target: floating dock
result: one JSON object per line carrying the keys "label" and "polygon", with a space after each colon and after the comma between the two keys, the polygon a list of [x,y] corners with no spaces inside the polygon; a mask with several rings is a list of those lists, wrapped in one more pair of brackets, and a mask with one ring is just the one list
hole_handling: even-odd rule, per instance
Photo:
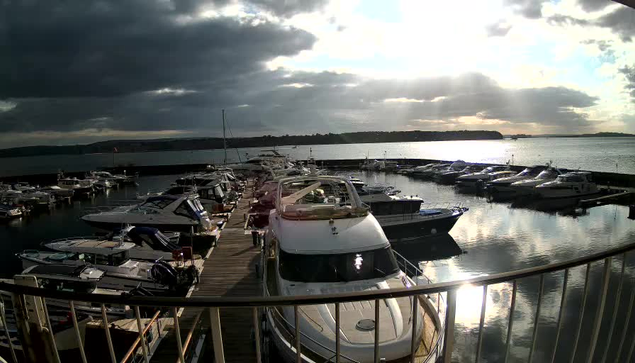
{"label": "floating dock", "polygon": [[[253,245],[251,232],[244,229],[245,216],[248,211],[252,193],[249,184],[244,196],[237,204],[222,232],[217,245],[213,247],[203,265],[203,271],[200,276],[200,281],[195,287],[191,296],[221,297],[256,296],[262,296],[261,281],[256,272],[256,264],[259,259],[260,247]],[[228,308],[220,310],[223,344],[226,362],[244,362],[255,361],[256,354],[253,339],[250,335],[245,333],[251,331],[253,326],[253,313],[251,308]],[[181,340],[185,341],[190,331],[200,317],[204,328],[209,327],[209,309],[193,308],[185,308],[180,311],[179,327]],[[174,327],[163,340],[153,356],[151,362],[176,362],[178,358],[178,352]],[[210,351],[202,353],[211,358],[214,354]],[[188,351],[193,351],[195,347],[189,347]],[[211,348],[211,343],[206,345]]]}

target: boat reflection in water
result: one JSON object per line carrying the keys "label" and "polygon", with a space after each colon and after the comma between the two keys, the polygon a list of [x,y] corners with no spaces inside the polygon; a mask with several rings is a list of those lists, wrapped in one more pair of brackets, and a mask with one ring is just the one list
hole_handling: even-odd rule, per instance
{"label": "boat reflection in water", "polygon": [[446,233],[430,236],[426,236],[400,243],[392,246],[393,250],[397,252],[404,257],[410,262],[416,266],[421,262],[445,259],[460,255],[464,252],[463,251],[452,236]]}

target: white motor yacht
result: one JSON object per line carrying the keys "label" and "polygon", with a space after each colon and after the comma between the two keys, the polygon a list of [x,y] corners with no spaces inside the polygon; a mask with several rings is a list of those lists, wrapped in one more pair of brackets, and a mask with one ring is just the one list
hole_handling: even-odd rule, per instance
{"label": "white motor yacht", "polygon": [[56,185],[52,185],[52,186],[43,187],[39,188],[39,190],[54,195],[59,198],[69,198],[73,197],[74,193],[74,189],[64,189]]}
{"label": "white motor yacht", "polygon": [[128,291],[140,287],[155,295],[176,294],[187,290],[197,279],[197,269],[192,265],[183,269],[178,269],[171,264],[161,260],[150,262],[135,260],[130,258],[130,251],[137,248],[136,244],[131,242],[82,239],[67,239],[50,242],[44,246],[56,252],[30,250],[26,250],[16,256],[22,260],[23,268],[27,268],[35,265],[49,265],[58,264],[76,266],[89,264],[105,272],[98,284],[98,287]]}
{"label": "white motor yacht", "polygon": [[[312,176],[280,180],[275,211],[271,211],[263,256],[264,294],[285,296],[330,294],[409,287],[415,283],[401,271],[388,241],[377,221],[362,203],[349,180],[342,177]],[[389,362],[409,358],[411,349],[412,334],[417,342],[429,336],[427,329],[434,331],[440,327],[438,315],[428,298],[399,298],[380,300],[379,356]],[[342,304],[340,311],[340,352],[343,361],[372,362],[374,353],[373,346],[376,325],[374,320],[375,306],[374,300]],[[303,362],[325,362],[333,359],[335,344],[335,308],[333,304],[298,306],[301,340],[301,353]],[[295,361],[296,353],[292,341],[296,318],[292,307],[266,309],[267,324],[273,335],[273,340],[286,361]],[[417,322],[413,330],[413,303],[419,304]],[[434,347],[434,342],[426,341],[424,345]]]}
{"label": "white motor yacht", "polygon": [[465,174],[458,177],[456,181],[458,187],[474,187],[477,182],[482,181],[486,182],[492,180],[517,174],[510,170],[508,166],[490,166],[478,172]]}
{"label": "white motor yacht", "polygon": [[80,180],[76,178],[62,178],[58,180],[58,187],[68,190],[73,190],[75,196],[79,196],[91,194],[93,191],[93,187],[91,182],[87,183]]}
{"label": "white motor yacht", "polygon": [[535,194],[535,189],[538,185],[555,180],[558,176],[562,174],[558,169],[550,167],[544,170],[534,178],[516,182],[512,183],[510,186],[516,196],[531,195]]}
{"label": "white motor yacht", "polygon": [[168,195],[159,195],[161,196],[150,197],[140,204],[120,207],[104,212],[85,215],[81,219],[92,226],[104,230],[111,231],[126,225],[153,227],[163,231],[173,231],[189,233],[190,231],[199,232],[212,230],[213,226],[206,212],[196,195],[184,195],[180,196]]}
{"label": "white motor yacht", "polygon": [[599,192],[596,184],[592,180],[592,176],[591,172],[570,172],[565,174],[560,175],[553,181],[541,184],[536,187],[536,190],[540,198],[561,198],[576,197],[594,194]]}
{"label": "white motor yacht", "polygon": [[487,187],[489,192],[493,194],[502,193],[511,193],[515,192],[515,188],[511,187],[512,184],[516,182],[532,179],[536,177],[543,171],[548,168],[548,166],[542,165],[537,165],[535,166],[528,167],[515,175],[496,179],[487,183]]}

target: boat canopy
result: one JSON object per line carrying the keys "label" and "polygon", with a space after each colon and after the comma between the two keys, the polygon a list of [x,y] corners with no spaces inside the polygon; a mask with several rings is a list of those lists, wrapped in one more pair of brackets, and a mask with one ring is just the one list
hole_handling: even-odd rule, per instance
{"label": "boat canopy", "polygon": [[340,177],[303,177],[301,178],[289,178],[281,180],[278,188],[277,209],[283,218],[304,220],[319,219],[329,219],[359,217],[367,215],[368,210],[361,202],[350,181]]}

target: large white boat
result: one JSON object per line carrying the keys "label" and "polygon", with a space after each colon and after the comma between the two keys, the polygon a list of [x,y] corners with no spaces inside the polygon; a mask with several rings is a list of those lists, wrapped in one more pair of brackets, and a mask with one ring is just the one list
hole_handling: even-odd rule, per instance
{"label": "large white boat", "polygon": [[98,283],[98,287],[128,291],[137,288],[142,288],[155,295],[178,295],[188,289],[198,278],[197,271],[193,264],[185,268],[176,268],[171,264],[161,260],[150,262],[135,260],[130,258],[130,251],[137,248],[136,244],[131,242],[99,240],[72,239],[50,242],[45,246],[57,252],[29,250],[17,254],[25,269],[35,265],[52,265],[57,264],[77,266],[90,264],[106,273]]}
{"label": "large white boat", "polygon": [[72,195],[76,196],[87,195],[93,193],[93,187],[92,183],[88,182],[82,181],[76,178],[59,178],[58,181],[58,187],[68,190],[71,190],[75,193]]}
{"label": "large white boat", "polygon": [[226,196],[219,181],[202,186],[182,185],[173,186],[161,192],[156,193],[152,192],[149,192],[145,195],[139,195],[136,197],[140,200],[145,200],[149,197],[163,195],[172,195],[176,196],[187,195],[198,195],[198,199],[208,213],[215,213],[224,211],[224,205],[227,200]]}
{"label": "large white boat", "polygon": [[[263,256],[264,294],[285,296],[330,294],[347,292],[410,287],[415,283],[401,271],[388,241],[377,221],[362,203],[348,178],[316,176],[284,179],[280,181],[275,211],[271,212]],[[437,312],[427,298],[397,298],[381,300],[379,332],[379,356],[389,362],[410,357],[412,334],[416,341],[426,340],[422,346],[433,347],[434,332],[441,324]],[[374,300],[343,304],[340,310],[340,330],[341,356],[343,361],[372,362],[374,353],[375,307]],[[336,332],[335,309],[333,304],[298,306],[302,361],[307,362],[322,362],[332,360],[334,353]],[[295,361],[296,353],[293,343],[296,317],[292,307],[266,309],[267,325],[273,335],[273,341],[286,361]],[[413,302],[418,304],[417,325],[413,328]]]}
{"label": "large white boat", "polygon": [[116,230],[126,225],[153,227],[163,231],[173,231],[190,233],[190,231],[199,232],[211,230],[213,227],[207,213],[195,195],[184,195],[180,196],[166,195],[150,197],[140,204],[120,207],[104,212],[85,215],[81,219],[92,226],[101,229],[108,231]]}
{"label": "large white boat", "polygon": [[510,170],[508,166],[490,166],[484,169],[479,172],[462,175],[458,177],[456,181],[457,187],[463,187],[467,188],[471,187],[475,187],[477,183],[481,182],[485,182],[501,178],[506,177],[517,174]]}
{"label": "large white boat", "polygon": [[545,165],[537,165],[535,166],[528,167],[515,175],[496,179],[487,183],[488,190],[491,194],[504,193],[513,193],[515,190],[511,185],[516,182],[532,179],[536,177],[543,171],[549,167]]}
{"label": "large white boat", "polygon": [[541,184],[536,187],[536,191],[541,198],[561,198],[576,197],[595,194],[599,192],[596,184],[592,180],[592,174],[589,172],[570,172],[565,174],[560,175],[553,181]]}
{"label": "large white boat", "polygon": [[534,178],[520,181],[512,183],[510,186],[516,196],[532,195],[536,193],[535,188],[539,185],[555,180],[558,176],[562,174],[558,169],[550,167],[544,170]]}

